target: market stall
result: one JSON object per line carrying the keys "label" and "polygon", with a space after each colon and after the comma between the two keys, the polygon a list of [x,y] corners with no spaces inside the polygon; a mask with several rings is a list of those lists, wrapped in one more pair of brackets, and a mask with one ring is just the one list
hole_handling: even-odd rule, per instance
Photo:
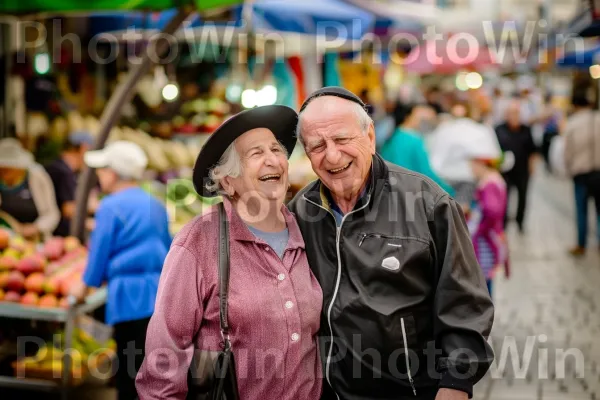
{"label": "market stall", "polygon": [[[27,241],[11,232],[8,228],[0,228],[0,318],[3,322],[0,326],[0,387],[33,389],[51,392],[61,392],[65,399],[70,390],[84,382],[96,371],[110,369],[110,363],[114,355],[114,343],[110,339],[111,328],[86,316],[103,305],[106,299],[106,292],[104,288],[95,291],[81,304],[71,304],[68,299],[68,294],[73,285],[79,284],[87,262],[87,249],[75,238],[50,238],[44,244]],[[0,215],[1,221],[11,223],[10,216]]]}

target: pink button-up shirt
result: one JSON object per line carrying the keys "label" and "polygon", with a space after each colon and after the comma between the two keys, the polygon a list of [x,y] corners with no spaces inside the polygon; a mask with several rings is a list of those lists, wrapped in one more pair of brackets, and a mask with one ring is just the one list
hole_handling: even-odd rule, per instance
{"label": "pink button-up shirt", "polygon": [[[228,319],[240,394],[242,400],[275,399],[282,400],[317,399],[321,396],[322,378],[317,341],[322,303],[322,291],[308,264],[303,239],[294,216],[283,206],[289,234],[289,240],[282,259],[263,241],[252,234],[229,202],[224,200],[230,224],[230,275]],[[217,208],[213,207],[211,211],[188,224],[176,237],[166,259],[161,276],[155,310],[148,327],[145,359],[136,381],[139,399],[184,399],[187,392],[187,372],[195,349],[218,351],[222,340],[219,323],[217,254],[219,225]]]}

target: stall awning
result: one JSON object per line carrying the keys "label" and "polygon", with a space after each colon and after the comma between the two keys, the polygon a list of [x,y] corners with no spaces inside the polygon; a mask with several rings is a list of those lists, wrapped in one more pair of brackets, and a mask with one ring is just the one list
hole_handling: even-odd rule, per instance
{"label": "stall awning", "polygon": [[[253,5],[253,14],[251,24],[253,30],[259,32],[285,32],[306,35],[334,36],[341,39],[358,40],[373,28],[375,17],[371,14],[359,8],[344,3],[338,0],[257,0]],[[94,33],[122,31],[132,27],[147,30],[160,30],[177,10],[167,10],[162,12],[152,13],[106,13],[94,14],[90,18]],[[228,25],[242,27],[242,6],[233,8]],[[198,15],[194,15],[186,23],[187,28],[202,28],[203,24]]]}
{"label": "stall awning", "polygon": [[584,51],[572,52],[567,53],[562,57],[556,61],[556,66],[559,67],[566,68],[587,69],[591,66],[598,63],[598,57],[600,57],[600,45],[595,45],[595,46]]}

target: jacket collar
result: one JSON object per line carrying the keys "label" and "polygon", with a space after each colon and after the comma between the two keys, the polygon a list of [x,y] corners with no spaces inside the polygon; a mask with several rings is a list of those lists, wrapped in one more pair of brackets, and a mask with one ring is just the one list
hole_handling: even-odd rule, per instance
{"label": "jacket collar", "polygon": [[[376,198],[378,198],[384,187],[389,184],[388,179],[388,173],[389,171],[383,159],[377,154],[372,157],[371,171],[365,195],[361,197],[355,206],[355,210],[364,206],[366,202],[370,203]],[[304,197],[312,202],[316,203],[329,210],[331,210],[331,205],[329,200],[330,196],[329,190],[319,179],[312,184],[312,186],[305,192]]]}
{"label": "jacket collar", "polygon": [[[223,197],[223,202],[229,223],[229,230],[230,240],[233,240],[245,242],[252,242],[261,244],[265,244],[265,242],[254,235],[248,228],[246,224],[239,215],[231,202],[228,198]],[[293,214],[289,211],[285,205],[282,205],[282,212],[283,212],[289,234],[289,240],[286,249],[290,249],[305,248],[305,244],[296,220]]]}

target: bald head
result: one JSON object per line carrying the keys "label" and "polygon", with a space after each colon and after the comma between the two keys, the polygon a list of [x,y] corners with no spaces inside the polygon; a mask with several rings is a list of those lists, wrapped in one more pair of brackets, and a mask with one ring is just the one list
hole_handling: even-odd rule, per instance
{"label": "bald head", "polygon": [[327,120],[333,113],[345,113],[352,117],[350,118],[358,123],[362,132],[366,134],[370,125],[372,120],[364,108],[359,104],[349,100],[334,96],[321,96],[312,100],[299,114],[299,121],[297,127],[297,137],[304,146],[303,131],[304,121],[314,119],[318,120],[323,119]]}

